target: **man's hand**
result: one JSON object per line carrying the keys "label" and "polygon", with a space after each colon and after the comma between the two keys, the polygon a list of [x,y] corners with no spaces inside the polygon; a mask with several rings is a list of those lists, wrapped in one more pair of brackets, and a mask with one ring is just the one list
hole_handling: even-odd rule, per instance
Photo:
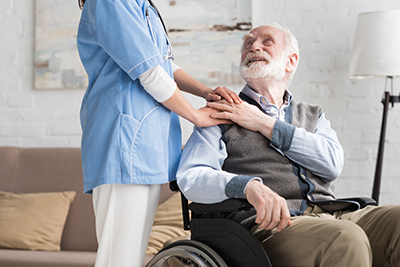
{"label": "man's hand", "polygon": [[252,131],[259,132],[269,139],[271,140],[273,128],[276,120],[261,111],[260,109],[253,105],[248,104],[247,102],[243,102],[239,104],[229,103],[224,100],[216,102],[208,102],[207,106],[222,111],[211,114],[212,118],[227,119],[232,121],[247,129]]}
{"label": "man's hand", "polygon": [[213,113],[218,112],[218,111],[212,108],[208,107],[203,107],[197,110],[198,116],[198,120],[195,122],[193,123],[198,127],[208,127],[217,125],[222,124],[232,124],[231,120],[212,118],[211,115]]}
{"label": "man's hand", "polygon": [[269,188],[257,180],[254,180],[249,182],[246,188],[245,193],[246,197],[250,204],[252,204],[256,210],[257,214],[256,223],[259,224],[259,229],[271,230],[277,227],[277,231],[279,232],[285,229],[286,227],[291,225],[290,214],[287,205],[286,200],[273,191]]}
{"label": "man's hand", "polygon": [[234,103],[239,104],[242,102],[239,96],[234,92],[225,87],[218,87],[211,92],[207,94],[205,98],[207,102],[218,101],[224,99],[228,102],[230,103]]}

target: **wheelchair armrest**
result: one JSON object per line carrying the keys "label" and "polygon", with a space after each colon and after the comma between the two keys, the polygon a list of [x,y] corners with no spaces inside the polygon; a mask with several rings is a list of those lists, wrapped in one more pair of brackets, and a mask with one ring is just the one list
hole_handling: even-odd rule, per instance
{"label": "wheelchair armrest", "polygon": [[361,208],[363,208],[369,205],[376,206],[377,206],[377,204],[375,200],[371,198],[367,197],[354,197],[350,198],[341,198],[337,200],[347,200],[354,201],[359,203]]}
{"label": "wheelchair armrest", "polygon": [[[231,212],[237,210],[244,210],[252,208],[252,205],[248,203],[249,202],[245,199],[227,199],[227,200],[217,203],[210,204],[194,203],[194,202],[188,205],[189,209],[194,212],[196,213],[219,212]],[[177,181],[170,181],[169,186],[171,190],[176,192],[180,192],[180,190],[177,184]],[[187,201],[183,194],[181,192],[183,200],[187,203]]]}
{"label": "wheelchair armrest", "polygon": [[171,191],[175,192],[179,192],[180,190],[179,188],[176,180],[169,182],[169,186]]}
{"label": "wheelchair armrest", "polygon": [[207,204],[197,203],[193,203],[189,204],[189,209],[194,212],[198,214],[203,213],[226,212],[230,212],[240,210],[247,210],[252,208],[253,206],[245,199],[228,199],[219,203]]}
{"label": "wheelchair armrest", "polygon": [[[230,212],[240,210],[250,210],[253,206],[245,199],[228,199],[219,203],[207,204],[197,203],[193,203],[189,204],[189,209],[194,212],[199,214],[201,213],[224,212]],[[341,198],[337,200],[347,200],[354,201],[359,203],[361,208],[371,205],[376,206],[377,204],[375,200],[371,198],[367,197],[353,197],[349,198]]]}

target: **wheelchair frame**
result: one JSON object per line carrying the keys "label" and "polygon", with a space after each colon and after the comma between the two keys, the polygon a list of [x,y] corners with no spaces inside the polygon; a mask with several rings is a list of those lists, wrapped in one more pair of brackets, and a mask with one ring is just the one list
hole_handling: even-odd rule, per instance
{"label": "wheelchair frame", "polygon": [[[190,261],[190,265],[185,266],[218,267],[272,267],[268,257],[261,244],[257,239],[250,231],[252,227],[255,223],[246,228],[240,223],[228,218],[228,215],[235,211],[248,211],[253,207],[244,199],[229,199],[219,203],[211,204],[189,203],[185,196],[181,192],[182,211],[183,215],[184,229],[191,231],[191,240],[179,241],[175,242],[164,248],[145,266],[148,267],[160,267],[167,266],[162,264],[173,258],[180,259],[185,258],[186,264]],[[368,205],[377,205],[373,199],[364,197],[357,197],[355,198],[348,198],[340,200],[350,200],[358,202],[362,208]],[[176,181],[170,183],[170,187],[172,191],[179,191]],[[189,209],[191,212],[191,217],[189,214]]]}

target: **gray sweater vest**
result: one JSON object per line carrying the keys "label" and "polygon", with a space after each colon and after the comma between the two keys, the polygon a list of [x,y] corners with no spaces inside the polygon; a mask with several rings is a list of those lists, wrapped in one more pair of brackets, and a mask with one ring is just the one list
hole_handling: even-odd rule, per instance
{"label": "gray sweater vest", "polygon": [[[324,207],[328,211],[332,211],[346,208],[353,203],[336,202],[332,184],[315,175],[293,162],[272,146],[267,138],[258,132],[254,132],[246,129],[236,124],[231,125],[224,125],[225,131],[223,134],[223,139],[226,144],[227,152],[228,156],[225,161],[222,169],[228,172],[243,175],[258,177],[262,179],[264,184],[287,200],[288,207],[293,216],[303,213],[309,203],[314,203]],[[302,128],[309,132],[314,133],[317,125],[318,119],[322,112],[321,106],[314,106],[301,103],[298,104],[292,101],[290,115],[290,107],[286,113],[291,119],[291,124],[297,127]]]}

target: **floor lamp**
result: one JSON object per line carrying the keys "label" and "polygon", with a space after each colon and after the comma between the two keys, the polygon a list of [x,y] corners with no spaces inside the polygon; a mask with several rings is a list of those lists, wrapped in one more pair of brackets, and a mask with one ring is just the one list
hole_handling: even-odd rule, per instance
{"label": "floor lamp", "polygon": [[375,173],[372,197],[378,204],[379,197],[382,169],[388,108],[390,103],[392,106],[400,101],[400,96],[393,95],[393,78],[400,75],[400,10],[384,11],[362,13],[358,15],[357,24],[351,59],[349,73],[350,79],[361,78],[386,78],[390,83],[391,88],[390,92],[385,89],[384,95],[382,100],[383,106],[383,113],[377,159]]}

